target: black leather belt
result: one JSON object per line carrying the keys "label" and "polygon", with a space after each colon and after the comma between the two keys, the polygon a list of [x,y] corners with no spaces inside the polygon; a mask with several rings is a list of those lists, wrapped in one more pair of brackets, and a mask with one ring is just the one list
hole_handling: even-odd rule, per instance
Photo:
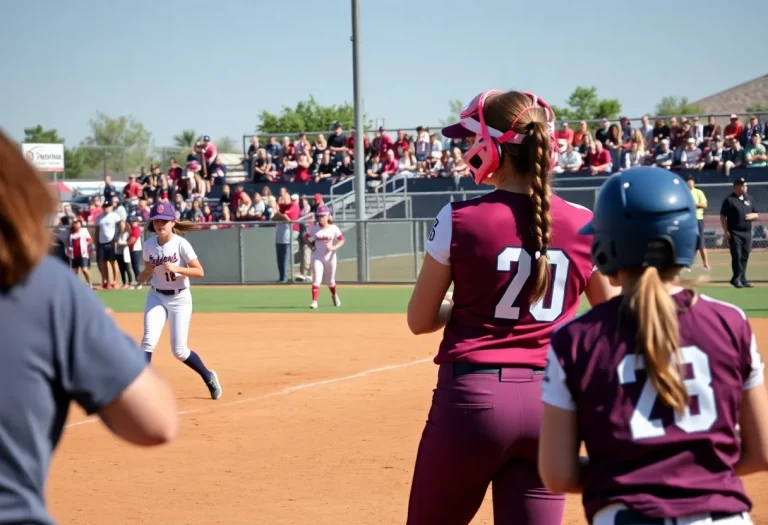
{"label": "black leather belt", "polygon": [[[629,509],[622,509],[615,514],[614,525],[664,525],[668,522],[663,518],[650,518],[637,513]],[[708,514],[713,522],[739,517],[743,513],[735,513],[713,512]],[[677,519],[668,519],[673,523],[677,523]]]}
{"label": "black leather belt", "polygon": [[498,366],[485,364],[463,363],[453,363],[454,378],[469,374],[487,374],[496,375],[500,374],[502,369],[508,368],[525,369],[532,370],[534,374],[542,374],[545,372],[545,368],[526,365],[504,365]]}
{"label": "black leather belt", "polygon": [[153,288],[153,290],[160,294],[164,295],[169,296],[175,295],[185,290],[187,288],[183,288],[176,290],[165,290],[161,289]]}

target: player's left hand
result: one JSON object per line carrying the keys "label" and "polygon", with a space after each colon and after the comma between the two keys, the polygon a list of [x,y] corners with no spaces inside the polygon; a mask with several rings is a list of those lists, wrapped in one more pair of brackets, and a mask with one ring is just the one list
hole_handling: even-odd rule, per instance
{"label": "player's left hand", "polygon": [[179,267],[170,263],[171,262],[167,262],[163,264],[164,269],[169,272],[177,273],[177,271]]}

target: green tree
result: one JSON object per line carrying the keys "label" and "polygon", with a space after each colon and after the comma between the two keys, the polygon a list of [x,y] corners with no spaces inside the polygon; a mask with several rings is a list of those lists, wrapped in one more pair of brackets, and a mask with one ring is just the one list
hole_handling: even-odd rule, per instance
{"label": "green tree", "polygon": [[598,95],[597,87],[593,86],[589,87],[577,86],[567,100],[567,107],[563,107],[551,106],[554,112],[558,121],[570,121],[591,120],[603,118],[614,119],[619,116],[621,109],[621,105],[618,99],[601,99]]}
{"label": "green tree", "polygon": [[99,111],[96,118],[90,120],[91,134],[83,141],[83,145],[90,147],[85,150],[89,161],[99,160],[108,173],[119,173],[136,171],[143,166],[147,167],[150,162],[149,152],[152,145],[152,135],[141,123],[131,116],[121,116],[113,118]]}
{"label": "green tree", "polygon": [[[256,132],[260,134],[277,134],[307,132],[321,132],[330,130],[334,122],[339,122],[346,130],[354,126],[354,106],[348,102],[342,105],[320,106],[311,94],[308,100],[298,102],[294,108],[284,106],[280,114],[276,115],[265,110],[259,114],[259,123],[256,128]],[[372,123],[366,122],[365,126],[366,130],[370,129]]]}
{"label": "green tree", "polygon": [[672,96],[668,96],[663,98],[656,106],[655,112],[657,116],[668,116],[691,115],[704,113],[703,107],[690,103],[687,97],[678,98]]}
{"label": "green tree", "polygon": [[460,118],[460,114],[464,107],[464,103],[459,99],[450,99],[449,102],[449,115],[447,119],[439,122],[441,126],[447,126],[458,122]]}
{"label": "green tree", "polygon": [[[65,139],[58,135],[57,129],[45,129],[39,124],[33,127],[23,129],[24,133],[23,143],[34,143],[65,144]],[[65,146],[64,151],[65,172],[64,173],[66,178],[80,178],[86,174],[85,160],[81,151],[76,149],[70,149]]]}
{"label": "green tree", "polygon": [[225,136],[215,141],[216,146],[219,153],[241,153],[242,149],[242,146],[239,146],[231,137]]}

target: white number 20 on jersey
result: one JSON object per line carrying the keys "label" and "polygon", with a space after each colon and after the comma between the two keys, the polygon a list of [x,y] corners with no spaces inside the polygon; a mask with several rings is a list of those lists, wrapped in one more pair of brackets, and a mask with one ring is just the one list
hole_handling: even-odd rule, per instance
{"label": "white number 20 on jersey", "polygon": [[[717,418],[717,410],[711,377],[709,356],[696,346],[681,347],[683,363],[692,365],[693,378],[683,380],[690,398],[696,397],[699,410],[697,414],[692,414],[688,406],[682,416],[676,411],[674,416],[675,426],[687,433],[705,432],[711,428]],[[629,426],[634,441],[664,436],[665,430],[661,419],[651,419],[651,413],[659,395],[650,380],[646,379],[631,417]],[[644,368],[644,360],[642,356],[627,354],[616,368],[620,384],[624,385],[637,382],[636,370]]]}
{"label": "white number 20 on jersey", "polygon": [[[533,259],[528,252],[520,248],[506,247],[497,258],[497,272],[510,272],[513,263],[517,263],[516,271],[504,294],[495,308],[495,317],[501,319],[518,320],[520,316],[520,307],[514,305],[524,285],[531,275]],[[550,307],[544,307],[544,298],[529,306],[529,312],[536,321],[543,322],[553,322],[562,314],[565,300],[565,292],[570,262],[565,253],[560,250],[551,250],[547,252],[550,263],[554,266],[553,277],[550,284],[551,297]]]}

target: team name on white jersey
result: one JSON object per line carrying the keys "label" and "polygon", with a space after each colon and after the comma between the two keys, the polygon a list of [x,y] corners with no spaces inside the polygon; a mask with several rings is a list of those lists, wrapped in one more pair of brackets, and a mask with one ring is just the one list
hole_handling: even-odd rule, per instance
{"label": "team name on white jersey", "polygon": [[310,228],[307,234],[311,242],[315,242],[315,256],[321,257],[327,254],[331,245],[336,241],[343,240],[343,235],[338,226],[333,224],[324,229],[319,225],[315,225]]}
{"label": "team name on white jersey", "polygon": [[178,290],[190,287],[189,278],[175,272],[168,272],[163,265],[167,263],[184,268],[189,267],[188,262],[197,259],[197,255],[189,242],[181,236],[175,235],[165,244],[160,247],[156,236],[147,240],[143,247],[143,258],[145,263],[155,267],[150,282],[152,287],[163,290]]}

